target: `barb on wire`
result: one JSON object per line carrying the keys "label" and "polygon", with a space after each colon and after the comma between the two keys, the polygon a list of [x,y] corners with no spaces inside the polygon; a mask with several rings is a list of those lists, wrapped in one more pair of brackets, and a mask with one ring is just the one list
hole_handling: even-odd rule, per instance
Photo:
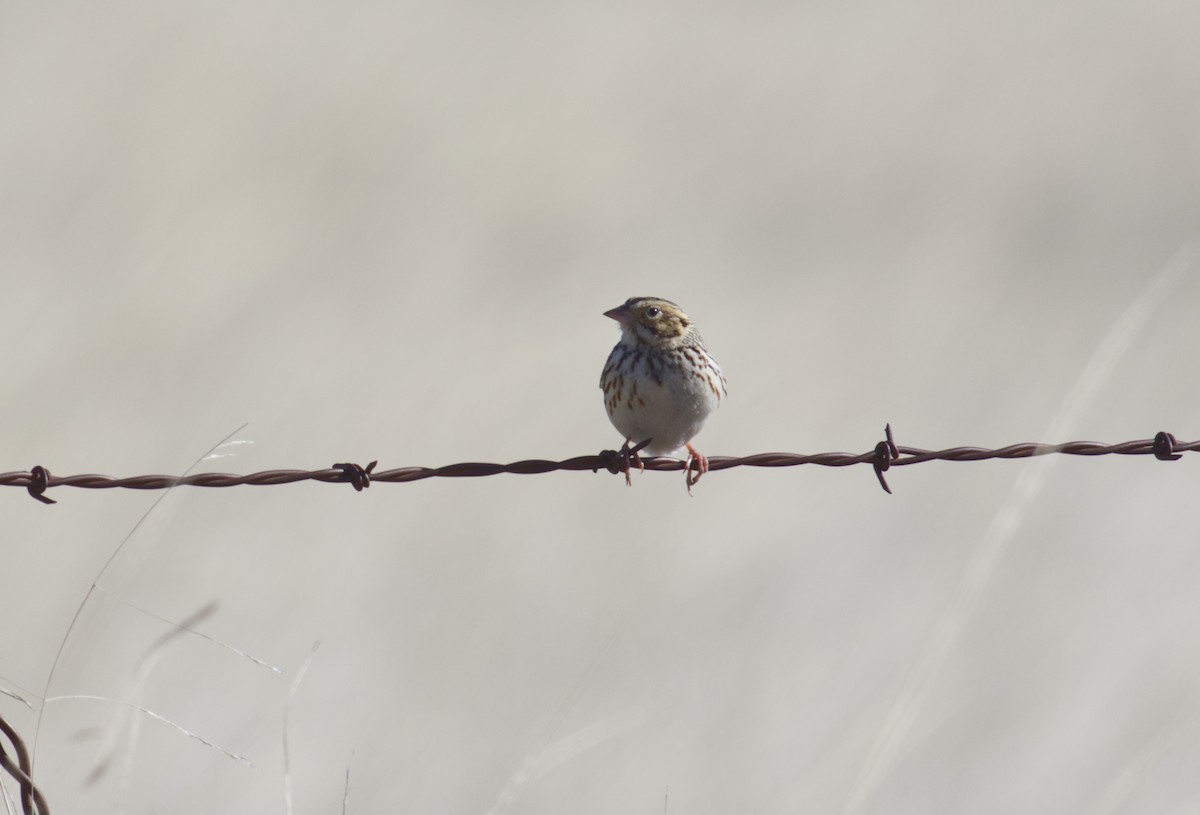
{"label": "barb on wire", "polygon": [[1177,460],[1183,457],[1179,454],[1173,452],[1178,441],[1173,434],[1166,432],[1160,432],[1154,437],[1153,447],[1153,451],[1156,458],[1160,460],[1167,461]]}
{"label": "barb on wire", "polygon": [[49,487],[50,475],[49,470],[39,464],[30,470],[30,478],[27,486],[27,490],[30,496],[39,501],[45,504],[55,504],[56,501],[44,495],[45,490]]}
{"label": "barb on wire", "polygon": [[[625,474],[631,460],[641,468],[654,471],[676,471],[686,469],[684,460],[667,457],[642,458],[623,451],[606,450],[596,455],[585,455],[559,461],[531,459],[504,464],[473,462],[458,463],[435,468],[412,466],[374,472],[375,460],[365,467],[347,462],[316,470],[278,469],[243,475],[224,473],[201,473],[182,476],[146,475],[121,478],[98,474],[55,476],[40,465],[31,470],[0,473],[0,485],[24,488],[41,502],[55,503],[43,494],[47,488],[66,486],[91,489],[161,490],[183,485],[203,487],[268,486],[298,482],[351,483],[358,492],[375,483],[403,483],[432,478],[484,477],[504,473],[530,475],[558,471],[608,471],[615,474]],[[1055,454],[1078,456],[1125,455],[1147,455],[1166,462],[1180,459],[1183,453],[1200,451],[1200,441],[1178,441],[1172,433],[1160,432],[1154,438],[1109,444],[1090,441],[1076,441],[1057,444],[1021,443],[995,449],[965,446],[934,450],[895,445],[890,424],[885,429],[885,438],[867,453],[830,452],[811,454],[772,452],[741,457],[713,456],[708,459],[710,472],[738,467],[790,467],[808,464],[830,467],[870,464],[885,492],[892,492],[883,474],[892,467],[912,465],[936,460],[961,462],[994,459],[1016,459]]]}
{"label": "barb on wire", "polygon": [[890,423],[885,426],[885,440],[881,441],[876,444],[872,463],[878,480],[883,490],[888,494],[892,494],[883,472],[890,468],[892,462],[899,459],[899,452],[894,440]]}
{"label": "barb on wire", "polygon": [[371,474],[378,462],[373,460],[364,468],[358,464],[350,463],[337,463],[332,466],[343,471],[343,475],[341,480],[351,483],[357,492],[370,487],[371,479]]}

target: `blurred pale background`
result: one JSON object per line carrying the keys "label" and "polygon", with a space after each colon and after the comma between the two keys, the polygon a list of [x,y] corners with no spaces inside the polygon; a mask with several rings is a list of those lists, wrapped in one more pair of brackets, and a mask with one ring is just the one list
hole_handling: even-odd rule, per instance
{"label": "blurred pale background", "polygon": [[[709,455],[871,449],[890,420],[901,444],[926,447],[1200,434],[1200,264],[1194,242],[1200,225],[1200,13],[1194,3],[917,2],[904,4],[6,3],[0,13],[0,337],[5,345],[0,471],[45,465],[55,473],[181,473],[231,432],[234,442],[198,468],[237,472],[380,459],[380,468],[587,454],[617,445],[596,385],[617,328],[600,314],[633,294],[665,295],[688,309],[729,376],[730,397],[698,441]],[[52,508],[5,489],[0,683],[2,712],[37,748],[36,774],[57,812],[285,812],[285,714],[292,812],[339,812],[365,813],[1179,813],[1200,811],[1200,542],[1195,520],[1200,461],[1109,458],[926,464],[893,471],[887,497],[868,469],[731,470],[707,476],[689,499],[679,474],[548,474],[352,488],[317,484],[158,493],[56,489]]]}

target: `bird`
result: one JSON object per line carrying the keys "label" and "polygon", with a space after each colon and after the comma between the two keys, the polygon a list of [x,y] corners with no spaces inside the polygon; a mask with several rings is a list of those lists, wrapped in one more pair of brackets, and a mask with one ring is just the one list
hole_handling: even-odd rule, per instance
{"label": "bird", "polygon": [[709,469],[707,457],[698,452],[691,442],[727,394],[727,381],[715,359],[708,353],[692,319],[676,303],[657,297],[634,297],[603,314],[619,323],[622,335],[608,357],[599,382],[610,421],[626,441],[620,452],[627,485],[631,485],[630,462],[643,469],[638,452],[665,456],[686,447],[685,479],[689,491]]}

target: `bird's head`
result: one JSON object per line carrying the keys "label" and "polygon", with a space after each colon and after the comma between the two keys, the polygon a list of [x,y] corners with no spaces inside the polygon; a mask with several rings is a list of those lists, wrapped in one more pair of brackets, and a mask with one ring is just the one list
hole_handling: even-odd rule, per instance
{"label": "bird's head", "polygon": [[697,343],[699,339],[692,321],[682,309],[671,301],[654,297],[635,297],[629,299],[622,305],[605,312],[604,315],[617,321],[621,326],[624,340],[636,345],[663,348],[672,348]]}

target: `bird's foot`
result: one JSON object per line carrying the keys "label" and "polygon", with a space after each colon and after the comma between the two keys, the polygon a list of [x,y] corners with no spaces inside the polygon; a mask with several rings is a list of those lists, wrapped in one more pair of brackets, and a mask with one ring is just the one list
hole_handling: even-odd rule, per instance
{"label": "bird's foot", "polygon": [[647,439],[630,448],[630,440],[627,439],[619,452],[621,458],[622,472],[624,472],[627,486],[632,486],[631,473],[631,465],[635,463],[640,472],[644,472],[644,465],[639,454],[639,452],[651,442],[651,439]]}
{"label": "bird's foot", "polygon": [[704,473],[708,472],[709,466],[707,457],[700,453],[690,443],[685,446],[688,452],[688,458],[685,467],[685,478],[689,495],[691,495],[691,487],[697,483]]}

